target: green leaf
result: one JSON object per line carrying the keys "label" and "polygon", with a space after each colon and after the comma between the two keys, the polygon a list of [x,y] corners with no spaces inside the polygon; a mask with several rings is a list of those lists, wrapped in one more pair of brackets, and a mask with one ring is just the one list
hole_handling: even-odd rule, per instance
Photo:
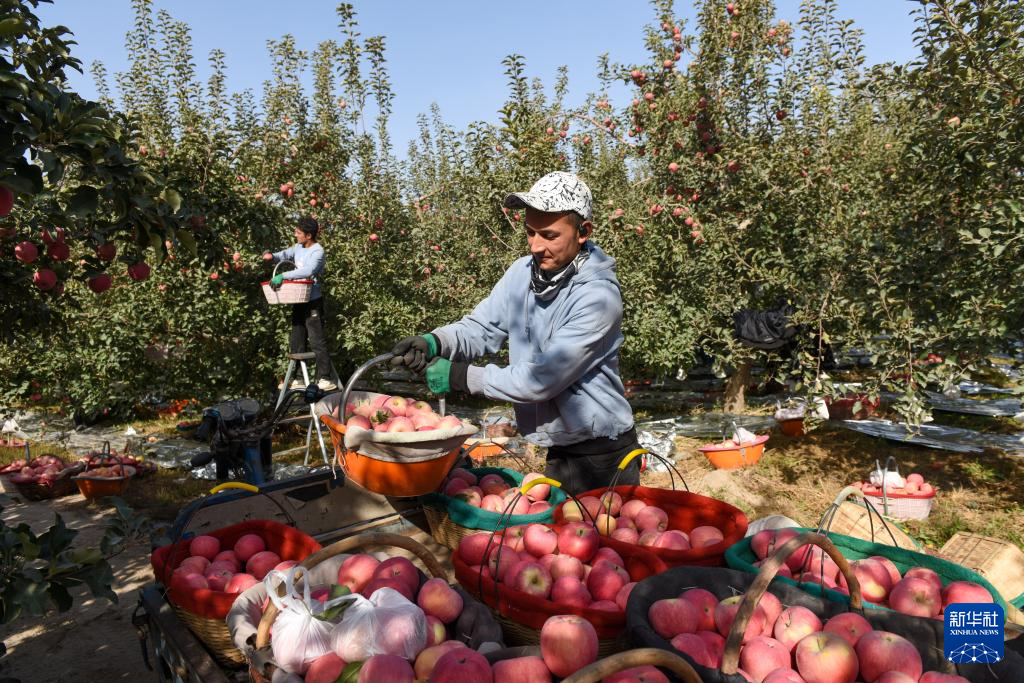
{"label": "green leaf", "polygon": [[195,257],[197,254],[197,245],[194,237],[190,230],[179,230],[174,234],[177,240],[186,250],[191,256]]}
{"label": "green leaf", "polygon": [[19,18],[15,17],[0,21],[0,37],[5,37],[19,33],[23,33],[26,29],[24,22]]}
{"label": "green leaf", "polygon": [[359,675],[364,662],[353,662],[346,665],[339,676],[334,683],[357,683],[359,679]]}
{"label": "green leaf", "polygon": [[92,214],[97,210],[99,196],[97,190],[91,186],[83,185],[75,189],[68,201],[68,212],[74,215],[84,217]]}
{"label": "green leaf", "polygon": [[173,213],[177,213],[180,209],[182,201],[181,197],[177,191],[172,188],[166,187],[161,194],[161,198],[169,205]]}
{"label": "green leaf", "polygon": [[978,233],[983,239],[988,239],[992,233],[991,229],[985,227],[981,227],[983,228],[979,228]]}
{"label": "green leaf", "polygon": [[[316,618],[326,621],[335,621],[353,604],[352,601],[348,601],[332,607],[316,616]],[[352,592],[347,586],[335,584],[331,586],[328,599],[331,600],[348,595]]]}

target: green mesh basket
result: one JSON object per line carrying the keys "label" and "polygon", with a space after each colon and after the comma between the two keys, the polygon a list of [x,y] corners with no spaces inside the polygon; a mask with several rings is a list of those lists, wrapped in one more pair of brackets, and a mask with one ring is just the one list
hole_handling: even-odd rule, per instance
{"label": "green mesh basket", "polygon": [[[848,560],[852,561],[877,556],[885,557],[893,562],[902,574],[914,567],[923,567],[936,571],[944,586],[958,580],[975,582],[985,587],[1005,611],[1007,603],[997,590],[981,575],[963,566],[928,555],[883,544],[879,544],[832,532],[824,533]],[[751,537],[746,537],[726,550],[724,559],[730,568],[755,574],[760,570],[752,564],[759,560],[751,548]],[[793,585],[810,594],[824,597],[835,602],[846,603],[850,598],[842,592],[826,588],[816,583],[800,582],[778,575],[774,580]],[[865,606],[878,609],[890,609],[865,600]],[[817,532],[817,529],[795,528],[798,533]]]}
{"label": "green mesh basket", "polygon": [[[420,497],[424,506],[445,511],[453,523],[468,529],[490,531],[498,530],[502,514],[473,506],[459,499],[439,493],[431,493]],[[551,524],[554,520],[553,516],[555,508],[566,500],[566,495],[560,488],[552,487],[548,498],[551,508],[546,512],[524,515],[513,515],[506,517],[505,527],[534,523]],[[468,470],[479,478],[489,474],[497,474],[512,486],[520,486],[524,478],[523,474],[507,468],[479,467]]]}

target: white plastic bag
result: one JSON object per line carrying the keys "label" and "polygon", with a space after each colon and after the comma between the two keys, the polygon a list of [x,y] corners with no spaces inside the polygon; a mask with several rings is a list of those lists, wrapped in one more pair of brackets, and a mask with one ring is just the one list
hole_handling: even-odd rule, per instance
{"label": "white plastic bag", "polygon": [[388,654],[398,656],[411,661],[425,648],[427,639],[426,617],[422,609],[391,588],[381,588],[373,593],[369,599],[357,594],[345,596],[339,600],[354,602],[345,611],[342,621],[335,626],[331,638],[331,648],[345,662],[363,661],[377,654]]}
{"label": "white plastic bag", "polygon": [[[331,651],[331,632],[334,627],[333,623],[319,619],[315,615],[344,602],[349,595],[321,602],[311,599],[309,581],[303,581],[302,593],[297,592],[294,585],[295,575],[305,570],[299,565],[285,572],[271,570],[263,580],[272,603],[281,611],[274,620],[271,644],[274,659],[280,668],[290,673],[303,674],[314,660]],[[285,586],[285,596],[278,596],[278,587],[283,582]]]}

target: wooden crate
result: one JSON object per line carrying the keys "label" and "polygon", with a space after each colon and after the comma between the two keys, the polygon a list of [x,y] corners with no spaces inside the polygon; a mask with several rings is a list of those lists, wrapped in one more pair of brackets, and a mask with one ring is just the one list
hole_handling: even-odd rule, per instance
{"label": "wooden crate", "polygon": [[1024,552],[1013,543],[1003,540],[959,531],[939,551],[942,556],[977,572],[986,578],[1002,595],[1007,602],[1021,603],[1018,598],[1024,599]]}
{"label": "wooden crate", "polygon": [[[873,514],[869,515],[863,503],[857,503],[845,501],[839,507],[829,528],[830,531],[872,542],[892,546],[893,539],[882,525],[877,516]],[[901,548],[913,551],[920,551],[918,544],[891,520],[885,520],[896,541],[895,546]],[[872,522],[874,534],[872,536]]]}

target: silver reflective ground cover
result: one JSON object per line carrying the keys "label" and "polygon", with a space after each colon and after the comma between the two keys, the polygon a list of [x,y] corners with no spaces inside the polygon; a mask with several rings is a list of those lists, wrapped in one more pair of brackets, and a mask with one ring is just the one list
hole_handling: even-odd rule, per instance
{"label": "silver reflective ground cover", "polygon": [[1010,454],[1024,456],[1024,433],[1010,435],[988,434],[966,429],[936,425],[923,425],[915,429],[905,423],[895,423],[888,420],[869,419],[867,420],[845,420],[837,422],[840,426],[861,433],[907,444],[964,453],[980,453],[986,448],[993,448],[1005,451]]}

